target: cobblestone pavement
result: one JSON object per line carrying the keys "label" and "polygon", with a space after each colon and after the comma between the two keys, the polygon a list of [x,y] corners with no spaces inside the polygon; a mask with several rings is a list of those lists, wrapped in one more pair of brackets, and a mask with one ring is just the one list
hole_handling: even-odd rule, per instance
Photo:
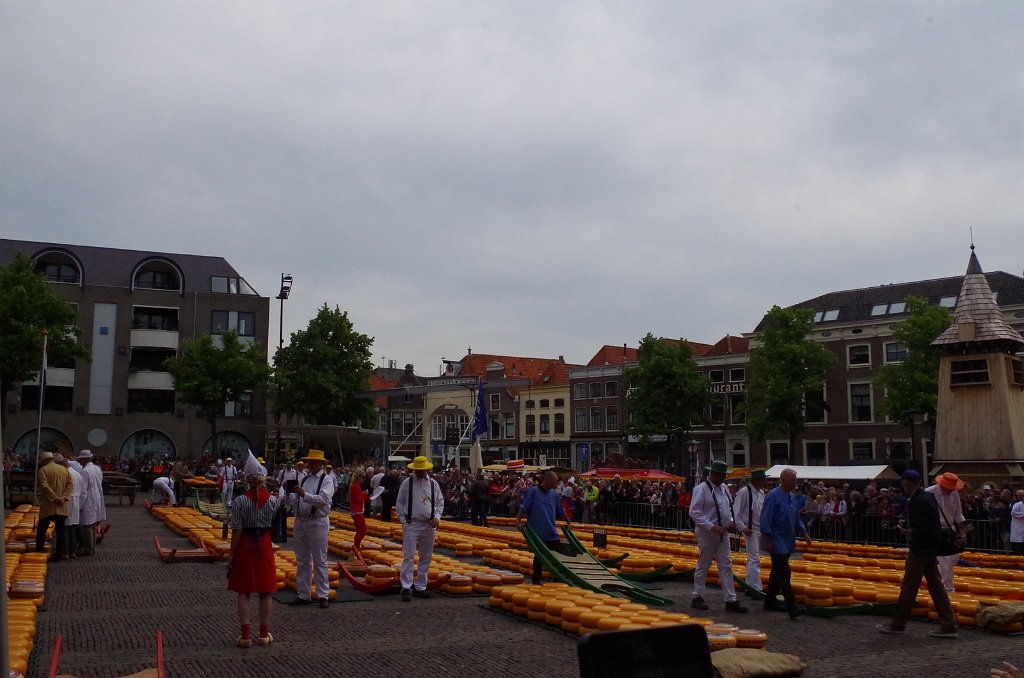
{"label": "cobblestone pavement", "polygon": [[[84,678],[122,676],[156,665],[155,633],[163,630],[166,673],[171,678],[293,675],[324,667],[323,676],[485,676],[578,675],[575,637],[489,610],[484,597],[439,596],[403,604],[396,595],[379,596],[372,600],[332,604],[328,609],[287,607],[275,603],[272,630],[276,640],[270,647],[235,648],[237,629],[233,595],[226,590],[224,563],[161,563],[152,550],[154,533],[168,546],[188,546],[140,507],[107,506],[112,529],[94,556],[50,565],[45,606],[38,618],[38,632],[28,676],[45,676],[57,635],[64,636],[59,671]],[[886,636],[873,630],[880,617],[856,616],[827,619],[804,617],[796,621],[755,608],[745,615],[724,612],[720,592],[712,589],[707,597],[712,608],[707,616],[768,632],[770,650],[797,654],[808,666],[805,677],[985,676],[1002,658],[1024,664],[1022,639],[963,628],[959,640],[931,639],[926,634],[934,625],[912,622],[906,636]],[[688,611],[689,583],[660,583],[658,592],[680,602],[669,609]]]}

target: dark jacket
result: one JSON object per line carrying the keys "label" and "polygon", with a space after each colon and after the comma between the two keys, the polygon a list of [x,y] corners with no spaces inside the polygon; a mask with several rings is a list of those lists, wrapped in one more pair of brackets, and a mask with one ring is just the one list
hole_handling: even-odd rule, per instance
{"label": "dark jacket", "polygon": [[908,505],[910,537],[910,551],[937,551],[939,547],[941,538],[941,525],[938,505],[935,496],[919,488],[910,498]]}

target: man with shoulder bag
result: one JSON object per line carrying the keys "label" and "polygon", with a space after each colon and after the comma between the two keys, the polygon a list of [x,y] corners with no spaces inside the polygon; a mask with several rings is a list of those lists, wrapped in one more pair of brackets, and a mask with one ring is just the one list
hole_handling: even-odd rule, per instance
{"label": "man with shoulder bag", "polygon": [[938,553],[937,560],[942,582],[947,593],[954,593],[954,567],[959,558],[958,554],[963,551],[965,518],[963,514],[959,490],[964,487],[964,482],[951,472],[946,472],[935,477],[935,484],[924,490],[934,496],[940,513],[943,542]]}

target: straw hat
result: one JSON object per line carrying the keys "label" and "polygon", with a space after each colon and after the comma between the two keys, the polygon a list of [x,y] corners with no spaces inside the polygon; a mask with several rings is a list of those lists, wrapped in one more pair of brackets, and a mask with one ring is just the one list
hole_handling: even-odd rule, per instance
{"label": "straw hat", "polygon": [[40,461],[46,461],[54,459],[54,453],[49,451],[43,451],[39,457]]}
{"label": "straw hat", "polygon": [[941,487],[950,491],[959,490],[963,488],[965,484],[957,475],[951,472],[946,472],[935,477],[935,482]]}
{"label": "straw hat", "polygon": [[92,459],[93,454],[90,450],[86,449],[81,451],[78,455],[77,459]]}
{"label": "straw hat", "polygon": [[305,457],[302,458],[302,461],[315,461],[326,462],[325,456],[323,451],[315,449],[310,449]]}
{"label": "straw hat", "polygon": [[426,456],[416,456],[412,462],[407,465],[408,468],[415,471],[418,470],[429,470],[433,468],[433,464],[428,460]]}

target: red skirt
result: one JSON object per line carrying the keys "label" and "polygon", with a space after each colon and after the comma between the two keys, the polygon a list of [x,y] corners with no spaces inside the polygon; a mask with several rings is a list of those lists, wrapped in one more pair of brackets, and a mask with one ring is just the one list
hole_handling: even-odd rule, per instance
{"label": "red skirt", "polygon": [[228,590],[244,594],[269,594],[277,591],[277,582],[275,558],[269,531],[265,531],[258,539],[244,534],[240,538],[233,560],[233,564],[228,576]]}

